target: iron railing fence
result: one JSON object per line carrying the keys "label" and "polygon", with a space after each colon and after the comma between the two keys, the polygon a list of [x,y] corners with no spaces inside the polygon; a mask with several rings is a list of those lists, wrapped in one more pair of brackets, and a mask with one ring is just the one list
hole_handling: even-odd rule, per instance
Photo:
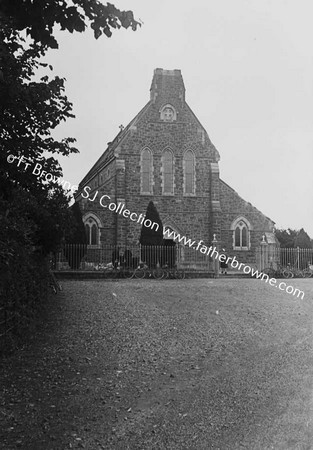
{"label": "iron railing fence", "polygon": [[93,246],[82,244],[65,244],[61,250],[54,255],[53,264],[53,269],[57,271],[93,271],[110,264],[119,264],[125,267],[134,268],[138,266],[140,262],[144,262],[151,268],[159,266],[175,267],[191,271],[214,271],[214,264],[212,258],[192,248],[173,246],[128,246],[127,248],[108,245],[97,245]]}
{"label": "iron railing fence", "polygon": [[308,267],[309,264],[313,264],[313,249],[307,248],[302,248],[296,247],[298,248],[280,248],[280,264],[283,266],[289,266],[294,269],[298,269],[302,270]]}
{"label": "iron railing fence", "polygon": [[262,270],[268,267],[272,266],[275,270],[280,266],[296,270],[302,270],[308,268],[309,265],[313,264],[313,248],[281,248],[277,246],[269,246],[261,246],[256,249],[256,260],[258,268]]}
{"label": "iron railing fence", "polygon": [[[57,271],[95,271],[102,267],[111,264],[119,264],[125,267],[134,268],[138,266],[140,262],[145,262],[150,268],[167,266],[172,267],[176,266],[187,271],[214,272],[216,269],[216,264],[212,258],[195,249],[184,246],[136,246],[120,247],[109,245],[97,245],[93,246],[82,244],[65,244],[61,250],[54,255],[52,268]],[[259,270],[272,266],[276,268],[279,266],[288,267],[301,270],[307,268],[309,264],[313,264],[313,249],[305,248],[281,248],[277,246],[264,245],[255,249],[255,264]],[[237,260],[242,255],[237,254]]]}

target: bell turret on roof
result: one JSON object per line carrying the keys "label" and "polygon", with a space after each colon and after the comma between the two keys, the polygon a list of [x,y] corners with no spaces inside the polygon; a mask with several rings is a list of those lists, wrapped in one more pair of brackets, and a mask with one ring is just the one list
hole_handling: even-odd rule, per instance
{"label": "bell turret on roof", "polygon": [[165,70],[161,68],[155,69],[150,91],[150,97],[153,102],[161,102],[165,100],[169,102],[174,102],[174,104],[178,100],[183,103],[185,100],[185,88],[181,72],[182,71],[178,69],[172,70]]}

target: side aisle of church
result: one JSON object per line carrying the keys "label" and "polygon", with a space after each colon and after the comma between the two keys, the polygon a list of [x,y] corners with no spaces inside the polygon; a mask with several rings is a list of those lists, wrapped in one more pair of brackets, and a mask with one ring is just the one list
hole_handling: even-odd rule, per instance
{"label": "side aisle of church", "polygon": [[255,262],[255,250],[265,234],[270,239],[274,223],[250,204],[241,199],[236,192],[219,178],[219,153],[211,142],[207,133],[185,101],[185,87],[180,70],[155,69],[150,92],[150,100],[127,127],[123,128],[80,183],[76,199],[80,205],[90,247],[95,248],[103,244],[117,245],[123,248],[137,245],[141,229],[148,203],[152,200],[158,211],[164,227],[195,240],[203,239],[203,245],[210,246],[215,233],[220,247],[244,262]]}

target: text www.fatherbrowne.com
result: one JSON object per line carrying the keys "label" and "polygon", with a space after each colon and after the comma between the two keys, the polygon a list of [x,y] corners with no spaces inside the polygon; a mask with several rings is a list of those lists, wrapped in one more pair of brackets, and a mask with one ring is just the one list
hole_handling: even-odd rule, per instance
{"label": "text www.fatherbrowne.com", "polygon": [[228,264],[233,268],[241,270],[246,274],[251,274],[251,276],[259,279],[263,280],[272,286],[278,287],[281,290],[298,297],[304,298],[304,292],[290,285],[288,285],[284,282],[279,282],[279,284],[275,278],[270,278],[267,274],[260,272],[256,269],[246,264],[241,263],[237,260],[235,256],[229,257],[223,254],[219,254],[218,250],[213,246],[208,247],[202,244],[204,240],[197,241],[193,241],[190,239],[164,227],[163,232],[164,237],[170,238],[184,245],[199,251],[203,254],[213,257],[221,262],[224,262]]}

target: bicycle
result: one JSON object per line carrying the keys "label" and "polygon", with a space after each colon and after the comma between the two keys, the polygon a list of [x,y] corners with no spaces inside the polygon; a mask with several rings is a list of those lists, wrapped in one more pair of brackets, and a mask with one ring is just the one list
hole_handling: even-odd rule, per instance
{"label": "bicycle", "polygon": [[175,266],[171,268],[167,265],[166,265],[161,268],[164,270],[164,278],[170,279],[168,278],[179,279],[185,279],[185,272],[182,270],[177,269],[177,268],[176,264]]}
{"label": "bicycle", "polygon": [[309,264],[308,267],[303,270],[303,277],[308,278],[313,277],[313,265],[311,264]]}
{"label": "bicycle", "polygon": [[290,279],[288,278],[293,278],[294,274],[289,265],[287,267],[283,267],[279,265],[277,271],[276,279],[282,276],[284,278]]}
{"label": "bicycle", "polygon": [[304,277],[304,270],[296,268],[289,268],[289,269],[292,273],[292,277],[295,278],[299,278]]}
{"label": "bicycle", "polygon": [[120,276],[123,278],[127,279],[131,279],[133,278],[135,273],[135,269],[134,269],[130,267],[122,267],[120,272]]}
{"label": "bicycle", "polygon": [[119,273],[119,268],[111,263],[106,264],[102,263],[99,263],[96,267],[95,265],[95,270],[102,271],[103,274],[105,278],[117,278],[117,277]]}
{"label": "bicycle", "polygon": [[164,272],[162,268],[158,267],[154,269],[150,269],[147,264],[144,262],[139,264],[139,266],[135,269],[134,274],[133,276],[138,279],[142,279],[146,277],[150,278],[154,278],[158,280],[161,280],[164,276]]}
{"label": "bicycle", "polygon": [[264,269],[263,270],[262,272],[267,275],[270,277],[268,278],[281,278],[279,277],[288,278],[292,278],[293,276],[293,274],[289,267],[286,268],[278,264],[276,269],[275,270],[272,263],[271,262],[271,266]]}
{"label": "bicycle", "polygon": [[96,267],[95,265],[95,270],[102,271],[104,275],[105,278],[110,278],[114,279],[119,278],[124,278],[129,279],[133,277],[134,275],[134,269],[130,267],[123,265],[119,264],[121,263],[116,264],[110,263],[106,264],[102,263],[99,263]]}
{"label": "bicycle", "polygon": [[127,264],[126,262],[125,262],[121,264],[119,263],[117,267],[117,268],[119,271],[118,275],[122,278],[129,279],[133,278],[135,273],[135,269]]}

